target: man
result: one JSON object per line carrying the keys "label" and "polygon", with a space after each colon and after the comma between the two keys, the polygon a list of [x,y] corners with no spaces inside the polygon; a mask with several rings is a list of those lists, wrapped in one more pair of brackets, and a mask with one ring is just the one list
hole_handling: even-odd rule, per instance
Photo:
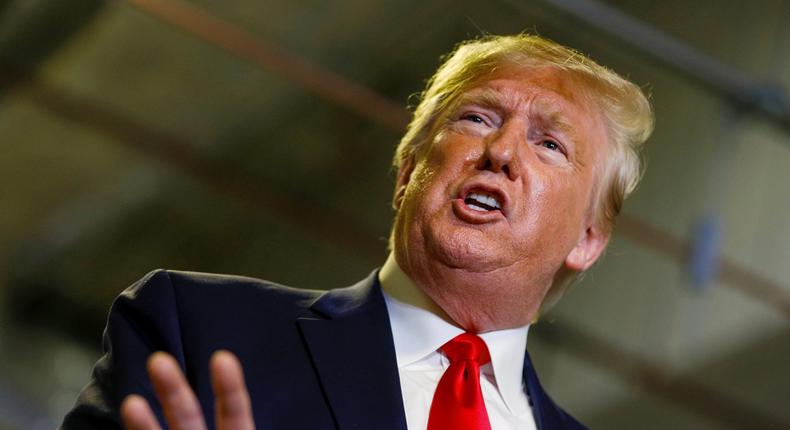
{"label": "man", "polygon": [[247,278],[165,271],[155,271],[123,293],[112,307],[105,338],[106,355],[97,364],[92,378],[62,428],[118,428],[122,421],[129,430],[155,430],[164,422],[172,429],[203,429],[209,422],[224,430],[263,428],[306,429],[577,429],[583,427],[554,404],[541,388],[525,350],[528,328],[580,273],[592,266],[605,248],[622,201],[636,187],[640,174],[638,150],[652,130],[652,112],[640,88],[574,51],[536,36],[486,37],[461,44],[430,80],[396,153],[397,180],[393,201],[396,214],[390,240],[391,254],[379,271],[352,287],[324,292],[297,290]]}

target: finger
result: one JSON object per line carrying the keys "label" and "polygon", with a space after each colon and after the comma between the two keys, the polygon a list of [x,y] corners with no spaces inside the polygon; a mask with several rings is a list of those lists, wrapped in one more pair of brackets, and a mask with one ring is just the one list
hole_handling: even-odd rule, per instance
{"label": "finger", "polygon": [[255,430],[254,421],[252,415],[250,398],[245,383],[241,364],[233,354],[227,351],[218,351],[213,354],[210,364],[213,388],[215,395],[215,403],[216,425],[218,430]]}
{"label": "finger", "polygon": [[123,401],[121,407],[121,414],[123,423],[126,430],[162,430],[148,403],[144,398],[138,395],[129,395]]}
{"label": "finger", "polygon": [[165,416],[166,421],[171,430],[206,430],[206,425],[197,398],[185,378],[175,359],[168,354],[161,352],[156,352],[148,359],[148,372]]}

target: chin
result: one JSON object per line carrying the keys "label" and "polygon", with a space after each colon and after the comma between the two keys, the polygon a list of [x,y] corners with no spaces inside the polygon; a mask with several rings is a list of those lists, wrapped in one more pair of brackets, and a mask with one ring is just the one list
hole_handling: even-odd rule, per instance
{"label": "chin", "polygon": [[503,262],[500,254],[502,246],[480,231],[472,229],[454,229],[450,234],[428,236],[428,247],[432,255],[439,261],[451,268],[463,269],[472,272],[486,272],[502,266]]}

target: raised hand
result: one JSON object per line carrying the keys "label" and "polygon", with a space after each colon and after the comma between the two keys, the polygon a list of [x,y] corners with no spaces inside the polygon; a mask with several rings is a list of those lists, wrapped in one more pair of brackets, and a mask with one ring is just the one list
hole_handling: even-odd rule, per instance
{"label": "raised hand", "polygon": [[[207,426],[197,399],[174,358],[168,354],[156,351],[148,360],[147,369],[170,430],[206,430]],[[241,364],[233,354],[227,351],[217,351],[212,356],[210,362],[210,371],[215,398],[215,417],[217,430],[255,430],[249,397],[245,384]],[[147,401],[139,395],[128,395],[121,405],[121,414],[126,430],[162,430]]]}

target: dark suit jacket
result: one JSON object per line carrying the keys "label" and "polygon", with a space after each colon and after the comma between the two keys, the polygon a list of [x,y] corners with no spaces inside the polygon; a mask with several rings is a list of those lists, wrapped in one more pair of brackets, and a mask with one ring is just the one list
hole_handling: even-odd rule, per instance
{"label": "dark suit jacket", "polygon": [[[74,408],[65,418],[62,429],[121,429],[118,411],[120,402],[128,394],[139,393],[148,399],[160,420],[164,422],[145,370],[145,361],[152,352],[163,349],[176,357],[198,397],[209,425],[213,428],[213,400],[208,371],[208,360],[216,349],[226,349],[235,353],[243,364],[258,430],[277,429],[404,430],[406,426],[389,318],[376,272],[354,286],[324,292],[290,288],[251,278],[158,270],[151,273],[123,292],[112,306],[104,336],[105,354],[94,367],[92,380],[80,395]],[[524,364],[525,382],[538,429],[584,429],[581,425],[555,405],[541,387],[528,356]]]}

